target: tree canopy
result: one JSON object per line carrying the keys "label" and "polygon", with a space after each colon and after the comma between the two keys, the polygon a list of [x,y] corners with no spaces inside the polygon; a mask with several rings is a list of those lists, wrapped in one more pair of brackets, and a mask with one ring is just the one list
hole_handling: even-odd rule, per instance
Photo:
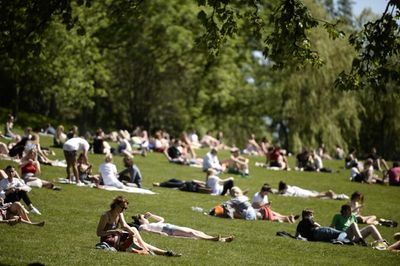
{"label": "tree canopy", "polygon": [[384,154],[395,158],[400,148],[394,148],[388,143],[399,143],[400,128],[396,126],[397,113],[389,107],[399,105],[399,1],[389,0],[384,14],[365,13],[355,18],[351,11],[352,1],[316,1],[284,0],[265,1],[201,0],[194,1],[174,0],[167,1],[109,0],[100,2],[87,0],[64,1],[20,0],[0,2],[0,53],[1,105],[17,115],[21,111],[41,113],[62,121],[78,124],[84,131],[99,127],[107,129],[144,127],[152,131],[162,127],[175,136],[184,130],[197,129],[201,135],[207,130],[222,131],[231,144],[242,145],[250,133],[268,137],[294,153],[304,146],[314,147],[324,142],[331,149],[336,145],[357,147],[366,153],[373,145]]}

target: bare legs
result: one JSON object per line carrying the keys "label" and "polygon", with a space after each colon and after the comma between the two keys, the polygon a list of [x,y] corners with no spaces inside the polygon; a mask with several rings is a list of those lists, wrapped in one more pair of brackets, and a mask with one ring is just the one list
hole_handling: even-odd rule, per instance
{"label": "bare legs", "polygon": [[382,241],[383,239],[381,235],[377,229],[374,225],[369,225],[365,227],[360,230],[357,224],[356,223],[352,223],[350,227],[346,230],[346,232],[348,235],[349,239],[353,239],[353,237],[356,241],[360,239],[363,239],[371,235],[374,240],[377,240]]}
{"label": "bare legs", "polygon": [[31,222],[24,207],[23,207],[21,203],[17,202],[14,202],[8,209],[8,213],[10,213],[10,217],[7,213],[7,215],[10,220],[15,220],[15,221],[31,225],[42,226],[44,226],[45,222],[44,221],[40,222]]}

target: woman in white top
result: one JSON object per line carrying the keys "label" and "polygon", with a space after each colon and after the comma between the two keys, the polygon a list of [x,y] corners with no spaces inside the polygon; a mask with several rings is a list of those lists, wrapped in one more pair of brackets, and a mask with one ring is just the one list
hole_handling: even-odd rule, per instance
{"label": "woman in white top", "polygon": [[283,196],[289,196],[307,198],[316,198],[329,199],[344,200],[348,200],[349,198],[347,195],[343,194],[336,194],[334,191],[330,190],[322,192],[308,190],[295,186],[291,186],[280,180],[278,190],[278,194],[282,195]]}
{"label": "woman in white top", "polygon": [[299,216],[289,215],[283,215],[272,210],[270,206],[271,205],[268,198],[268,193],[273,191],[272,190],[271,188],[268,184],[264,184],[261,188],[259,192],[256,193],[253,197],[252,203],[252,207],[257,211],[257,217],[258,219],[274,221],[283,222],[294,223],[297,218],[299,218]]}
{"label": "woman in white top", "polygon": [[[226,242],[230,242],[235,238],[232,236],[225,237],[217,236],[211,236],[201,231],[196,230],[191,228],[179,226],[167,223],[164,223],[164,218],[160,216],[148,212],[144,215],[140,214],[132,217],[134,220],[134,224],[136,228],[137,226],[139,231],[144,231],[156,233],[167,236],[171,236],[189,238],[206,240]],[[153,218],[157,222],[150,223],[148,218]]]}
{"label": "woman in white top", "polygon": [[100,165],[99,169],[100,175],[103,181],[104,185],[116,187],[121,189],[125,187],[123,183],[118,180],[118,174],[116,166],[112,161],[113,157],[112,154],[107,154],[105,157],[105,161],[104,163]]}
{"label": "woman in white top", "polygon": [[235,178],[231,177],[225,179],[221,179],[216,175],[216,171],[214,169],[210,168],[207,170],[206,181],[206,187],[211,189],[212,193],[212,195],[225,195],[234,185],[234,179]]}

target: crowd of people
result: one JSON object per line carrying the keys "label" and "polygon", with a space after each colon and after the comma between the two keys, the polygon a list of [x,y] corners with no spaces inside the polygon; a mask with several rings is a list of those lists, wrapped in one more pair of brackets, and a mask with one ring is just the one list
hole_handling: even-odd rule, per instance
{"label": "crowd of people", "polygon": [[[163,129],[156,132],[151,138],[145,129],[138,127],[131,133],[123,129],[106,135],[102,128],[97,129],[95,136],[90,140],[79,136],[78,128],[74,126],[66,133],[62,124],[55,129],[49,124],[44,133],[52,135],[54,147],[62,148],[66,166],[66,179],[69,183],[83,186],[87,183],[93,183],[96,187],[107,186],[124,188],[127,184],[142,188],[143,175],[135,162],[134,155],[146,156],[149,151],[163,153],[169,163],[194,166],[203,170],[206,177],[202,180],[193,180],[189,181],[173,179],[154,184],[155,186],[175,188],[188,191],[207,193],[216,196],[229,195],[229,199],[211,209],[209,214],[214,216],[235,219],[254,220],[263,220],[293,224],[301,217],[296,230],[296,238],[314,241],[327,241],[336,244],[355,244],[366,245],[365,237],[371,236],[377,249],[399,250],[399,241],[391,245],[382,237],[377,226],[383,225],[397,227],[397,222],[386,219],[379,219],[374,215],[363,215],[361,211],[363,207],[364,195],[357,190],[349,197],[331,190],[319,192],[290,185],[281,180],[276,190],[267,183],[263,184],[250,200],[247,195],[248,191],[240,188],[235,184],[235,177],[220,178],[224,174],[237,175],[243,177],[249,177],[249,155],[265,156],[265,162],[255,165],[275,170],[291,170],[288,159],[288,153],[278,145],[272,145],[265,136],[259,144],[254,134],[250,135],[245,148],[241,150],[235,146],[227,146],[220,131],[215,139],[209,130],[200,141],[195,131],[182,133],[178,138],[171,138]],[[41,164],[53,165],[48,156],[51,150],[41,147],[39,135],[33,132],[31,128],[26,128],[22,137],[13,132],[14,118],[11,114],[7,120],[3,136],[8,140],[8,144],[0,142],[0,151],[2,158],[11,158],[18,163],[20,175],[16,169],[10,165],[0,172],[0,203],[1,217],[0,222],[12,225],[19,223],[43,226],[45,222],[32,222],[27,214],[41,215],[39,209],[34,206],[29,196],[32,187],[42,187],[54,190],[62,189],[41,177]],[[101,215],[97,229],[97,234],[100,238],[99,246],[112,248],[116,250],[151,255],[180,256],[181,254],[168,250],[159,248],[146,243],[140,235],[140,231],[153,232],[163,235],[223,242],[231,242],[235,236],[213,236],[192,228],[165,223],[164,218],[149,212],[132,217],[133,223],[127,223],[123,213],[128,207],[129,201],[122,196],[114,198],[108,211]],[[355,149],[351,149],[348,155],[344,156],[343,150],[337,145],[333,158],[344,160],[344,167],[350,170],[351,181],[366,183],[386,183],[396,186],[400,185],[400,163],[394,162],[391,169],[373,148],[363,164],[357,158]],[[340,214],[334,215],[330,226],[322,226],[314,221],[314,211],[306,207],[301,214],[281,214],[273,208],[268,198],[269,194],[306,198],[316,198],[342,200],[349,200],[348,204],[341,205]],[[332,159],[323,144],[315,150],[304,149],[296,157],[295,171],[313,171],[331,173],[331,169],[325,168],[322,161]],[[104,155],[104,163],[100,164],[96,174],[89,160],[89,153]],[[115,156],[122,156],[124,169],[119,172],[113,160]],[[221,160],[217,157],[221,148],[230,151],[230,157]],[[209,149],[204,157],[198,159],[196,149],[203,147]],[[117,148],[112,147],[111,142],[116,142]],[[367,224],[362,229],[358,224]],[[25,202],[26,208],[19,201]]]}

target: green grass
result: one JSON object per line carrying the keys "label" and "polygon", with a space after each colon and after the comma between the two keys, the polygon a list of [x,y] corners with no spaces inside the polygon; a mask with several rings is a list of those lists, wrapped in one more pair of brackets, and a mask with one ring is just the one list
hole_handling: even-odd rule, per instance
{"label": "green grass", "polygon": [[[32,262],[40,262],[46,265],[190,265],[315,265],[398,265],[400,255],[356,246],[338,246],[326,243],[303,242],[275,236],[277,231],[282,230],[294,233],[296,225],[258,221],[229,220],[206,216],[191,210],[191,206],[199,206],[207,210],[229,198],[180,191],[162,188],[153,188],[157,195],[146,195],[112,192],[69,185],[61,185],[63,190],[59,192],[42,189],[33,189],[29,196],[44,215],[31,217],[34,221],[45,219],[46,225],[42,228],[32,227],[20,224],[12,227],[5,225],[0,225],[0,265],[26,265]],[[113,197],[122,194],[129,199],[130,204],[125,216],[129,221],[131,216],[140,212],[150,211],[165,217],[167,222],[198,229],[210,234],[235,235],[236,239],[231,243],[223,243],[166,237],[147,233],[142,234],[145,240],[153,245],[183,253],[183,257],[175,258],[145,256],[122,253],[113,253],[97,250],[93,247],[99,240],[96,234],[96,226],[101,213],[107,210]],[[400,221],[400,200],[398,187],[352,183],[348,179],[349,171],[342,168],[343,162],[333,161],[325,162],[326,166],[340,171],[332,174],[316,173],[272,171],[254,167],[254,162],[265,160],[260,157],[250,157],[250,178],[235,177],[236,184],[242,188],[248,188],[250,198],[257,191],[263,183],[268,182],[275,188],[281,179],[290,184],[320,191],[332,189],[336,192],[350,194],[356,190],[362,191],[366,197],[364,213]],[[173,177],[186,180],[195,179],[204,179],[204,175],[200,169],[167,163],[163,155],[152,153],[145,158],[138,156],[135,161],[144,175],[143,185],[150,188],[153,182],[159,182]],[[302,209],[306,207],[314,208],[317,221],[323,225],[329,225],[332,217],[338,212],[343,201],[293,198],[270,195],[273,209],[284,214],[300,214]],[[65,168],[43,166],[42,177],[48,180],[54,180],[65,175]],[[378,227],[384,237],[392,242],[392,236],[396,229],[384,227]],[[103,160],[103,156],[90,154],[95,171]],[[122,169],[122,158],[117,156],[114,159],[118,169]],[[42,146],[49,146],[51,142],[50,138],[42,137]],[[62,159],[62,150],[54,149],[57,155],[53,158]],[[10,161],[0,161],[0,167],[4,168]],[[228,152],[220,152],[220,159],[228,156]],[[199,156],[205,155],[206,150],[199,150]],[[289,163],[294,164],[293,157]]]}

